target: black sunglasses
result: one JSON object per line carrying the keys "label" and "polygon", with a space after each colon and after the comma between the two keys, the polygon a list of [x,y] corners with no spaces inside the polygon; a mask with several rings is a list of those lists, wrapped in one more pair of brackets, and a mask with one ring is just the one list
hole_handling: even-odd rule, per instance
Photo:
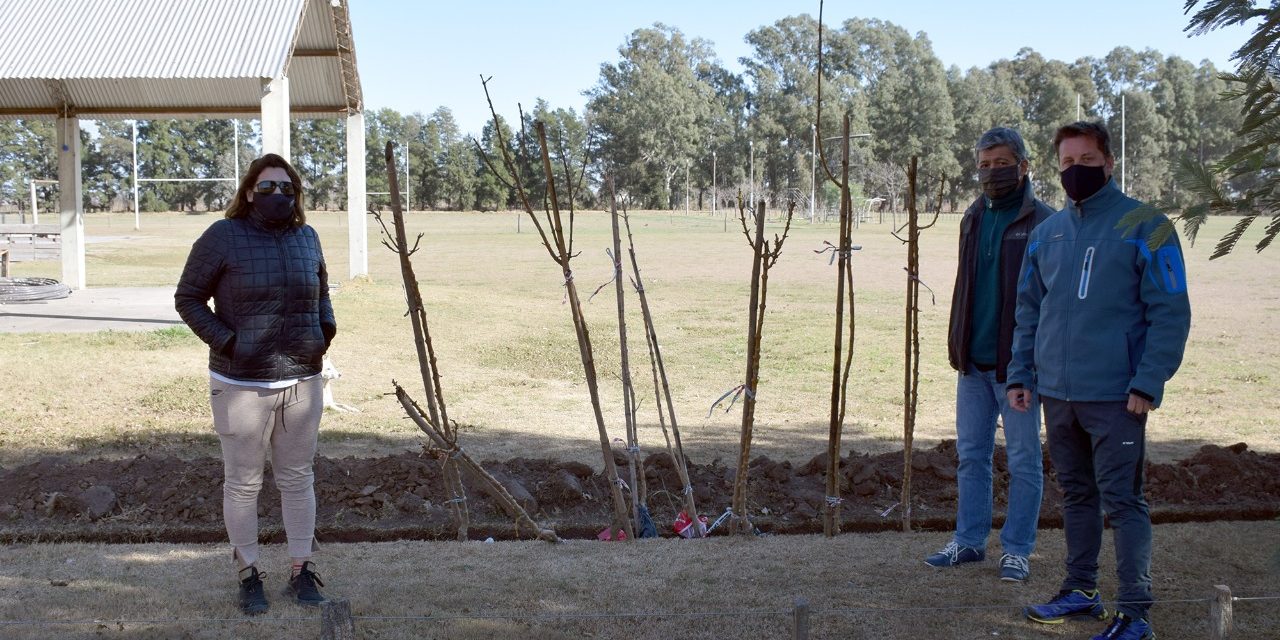
{"label": "black sunglasses", "polygon": [[257,183],[254,187],[254,192],[265,195],[273,193],[278,186],[282,195],[294,195],[296,191],[294,184],[290,181],[281,181],[265,180]]}

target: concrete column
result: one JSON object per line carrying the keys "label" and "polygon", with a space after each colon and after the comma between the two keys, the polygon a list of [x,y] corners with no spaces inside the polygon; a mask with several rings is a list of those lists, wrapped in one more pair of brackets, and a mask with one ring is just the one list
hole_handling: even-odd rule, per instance
{"label": "concrete column", "polygon": [[366,216],[366,165],[364,120],[362,111],[348,115],[346,125],[347,177],[350,278],[368,275],[368,248]]}
{"label": "concrete column", "polygon": [[261,99],[261,133],[263,154],[275,153],[290,160],[290,132],[289,128],[290,118],[289,83],[287,76],[263,81],[263,95]]}
{"label": "concrete column", "polygon": [[60,207],[62,282],[75,291],[86,287],[85,270],[85,258],[80,146],[80,128],[77,116],[57,118],[59,203]]}

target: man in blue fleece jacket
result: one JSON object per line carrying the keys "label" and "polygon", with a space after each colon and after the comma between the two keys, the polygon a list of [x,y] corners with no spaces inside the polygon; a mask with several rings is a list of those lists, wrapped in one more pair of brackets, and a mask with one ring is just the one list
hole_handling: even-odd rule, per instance
{"label": "man in blue fleece jacket", "polygon": [[1154,637],[1147,614],[1151,599],[1151,523],[1144,492],[1145,430],[1148,413],[1160,406],[1165,384],[1179,368],[1191,322],[1183,258],[1176,233],[1154,250],[1147,245],[1154,228],[1168,221],[1162,214],[1133,228],[1121,228],[1120,219],[1142,204],[1122,193],[1111,178],[1114,162],[1106,129],[1097,123],[1079,122],[1058,129],[1054,142],[1068,205],[1035,229],[1030,237],[1019,284],[1012,358],[1008,373],[1008,402],[1015,410],[1029,408],[1033,392],[1040,393],[1051,458],[1062,490],[1067,574],[1059,594],[1048,603],[1026,608],[1025,615],[1035,622],[1056,623],[1075,616],[1107,618],[1096,584],[1105,510],[1113,530],[1118,581],[1117,614],[1106,631],[1094,639],[1147,640]]}

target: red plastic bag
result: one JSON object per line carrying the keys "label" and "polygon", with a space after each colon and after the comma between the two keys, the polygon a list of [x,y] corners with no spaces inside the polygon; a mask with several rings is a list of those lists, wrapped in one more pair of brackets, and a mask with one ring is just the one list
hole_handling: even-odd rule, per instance
{"label": "red plastic bag", "polygon": [[706,516],[699,516],[698,521],[699,530],[692,527],[693,523],[686,512],[682,511],[677,516],[673,524],[673,531],[684,538],[693,538],[696,531],[704,535],[706,534],[708,520]]}

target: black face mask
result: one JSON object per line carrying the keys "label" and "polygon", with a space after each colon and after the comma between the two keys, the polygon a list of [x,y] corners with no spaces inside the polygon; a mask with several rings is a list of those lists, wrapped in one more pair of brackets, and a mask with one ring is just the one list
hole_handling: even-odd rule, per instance
{"label": "black face mask", "polygon": [[1095,194],[1108,182],[1103,166],[1088,166],[1075,164],[1060,173],[1061,183],[1067,195],[1072,201],[1079,202],[1086,199]]}
{"label": "black face mask", "polygon": [[264,226],[273,227],[280,227],[287,226],[293,219],[295,198],[278,193],[266,194],[256,193],[254,199],[251,204],[254,215]]}
{"label": "black face mask", "polygon": [[1000,167],[982,168],[978,169],[979,178],[984,194],[992,200],[997,200],[1013,192],[1020,182],[1017,165]]}

